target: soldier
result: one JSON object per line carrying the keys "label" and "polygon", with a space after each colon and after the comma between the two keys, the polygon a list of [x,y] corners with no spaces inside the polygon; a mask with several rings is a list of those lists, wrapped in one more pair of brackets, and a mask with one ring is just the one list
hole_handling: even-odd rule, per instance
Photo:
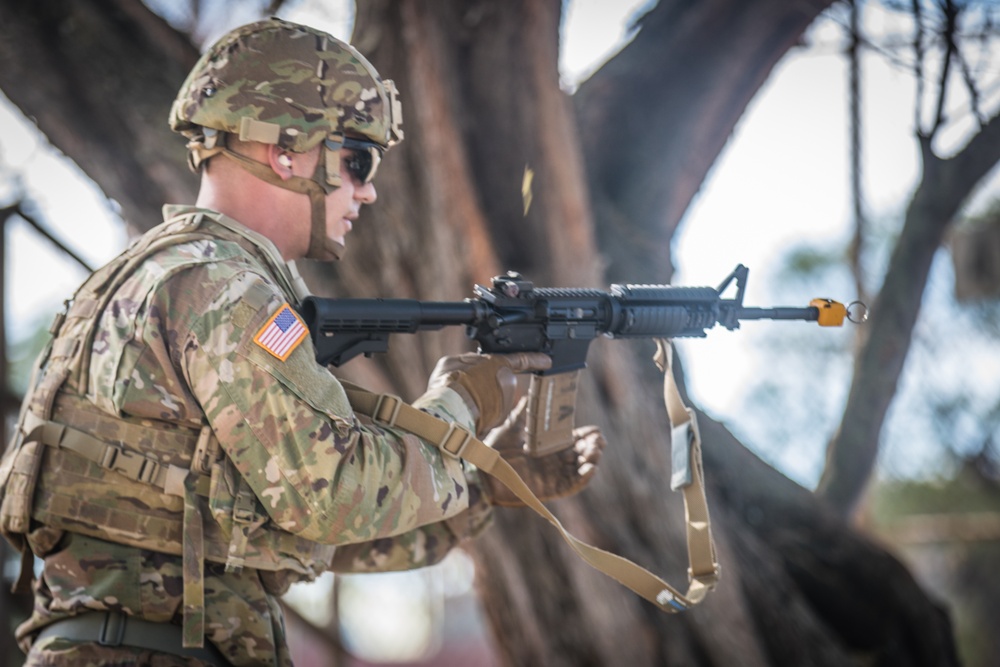
{"label": "soldier", "polygon": [[[290,660],[278,598],[294,581],[311,580],[324,570],[373,571],[425,567],[488,525],[491,503],[516,504],[517,500],[459,459],[442,455],[436,444],[354,412],[342,384],[316,362],[308,333],[293,307],[306,293],[290,259],[338,259],[361,207],[377,199],[373,178],[384,151],[402,138],[396,89],[350,46],[312,28],[273,19],[235,29],[213,46],[194,67],[171,110],[170,127],[188,137],[191,165],[202,174],[197,206],[166,206],[164,222],[87,280],[52,327],[53,341],[40,357],[14,439],[0,469],[0,530],[23,551],[27,576],[35,555],[45,564],[35,586],[34,614],[16,631],[29,665],[289,665]],[[503,422],[512,408],[516,373],[546,368],[544,354],[506,356],[468,355],[442,358],[414,407],[481,436]],[[574,449],[535,460],[521,455],[516,420],[509,420],[490,438],[542,499],[580,490],[594,472],[604,442],[597,430],[582,431]]]}

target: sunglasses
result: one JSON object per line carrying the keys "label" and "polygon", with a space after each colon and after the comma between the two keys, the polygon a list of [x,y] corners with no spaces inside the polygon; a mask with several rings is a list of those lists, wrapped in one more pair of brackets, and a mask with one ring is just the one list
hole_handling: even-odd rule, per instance
{"label": "sunglasses", "polygon": [[[345,137],[340,145],[344,148],[349,149],[350,153],[343,156],[344,167],[351,178],[362,184],[366,184],[373,181],[382,157],[382,151],[380,147],[368,141]],[[338,143],[328,138],[325,143],[329,150],[338,150]]]}

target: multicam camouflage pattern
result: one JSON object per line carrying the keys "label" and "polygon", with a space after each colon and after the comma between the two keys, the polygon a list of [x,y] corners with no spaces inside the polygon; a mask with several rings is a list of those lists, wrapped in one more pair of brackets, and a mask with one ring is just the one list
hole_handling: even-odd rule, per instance
{"label": "multicam camouflage pattern", "polygon": [[[210,497],[198,499],[205,532],[204,610],[206,635],[234,665],[286,665],[290,663],[280,611],[273,596],[328,567],[342,572],[415,568],[437,562],[464,537],[477,533],[489,522],[489,508],[474,473],[414,436],[356,419],[337,380],[313,360],[314,351],[308,338],[283,363],[254,343],[254,335],[282,303],[294,301],[293,282],[273,245],[221,215],[188,208],[171,211],[172,221],[150,235],[195,234],[205,235],[159,251],[125,278],[100,316],[87,373],[69,376],[55,402],[54,420],[66,419],[101,436],[118,417],[124,432],[145,434],[123,446],[181,466],[192,466],[191,439],[206,420],[217,439],[220,456],[212,461]],[[52,621],[87,610],[117,610],[153,621],[181,623],[186,584],[181,556],[183,499],[49,448],[36,483],[32,517],[46,525],[33,529],[28,540],[46,564],[36,588],[35,614],[17,630],[20,643],[27,650],[34,632]],[[252,491],[255,516],[248,528],[247,568],[227,573],[220,547],[227,547],[242,479]],[[470,428],[474,425],[467,407],[455,393],[447,389],[421,398],[414,405]],[[93,647],[67,646],[65,641],[35,648],[31,664],[94,664]],[[329,562],[309,561],[310,544],[340,544]],[[126,531],[114,519],[131,515]],[[85,394],[91,413],[78,406]],[[157,441],[150,428],[167,434]]]}
{"label": "multicam camouflage pattern", "polygon": [[239,135],[244,118],[271,124],[281,131],[269,141],[294,152],[307,152],[332,134],[348,134],[368,139],[385,148],[402,139],[400,110],[391,81],[382,81],[370,63],[352,47],[319,30],[277,19],[270,19],[238,28],[224,36],[203,55],[182,87],[170,113],[170,127],[191,137],[199,135],[204,127]]}
{"label": "multicam camouflage pattern", "polygon": [[211,667],[210,663],[147,650],[124,647],[110,647],[93,644],[84,644],[57,639],[43,641],[29,653],[23,667]]}

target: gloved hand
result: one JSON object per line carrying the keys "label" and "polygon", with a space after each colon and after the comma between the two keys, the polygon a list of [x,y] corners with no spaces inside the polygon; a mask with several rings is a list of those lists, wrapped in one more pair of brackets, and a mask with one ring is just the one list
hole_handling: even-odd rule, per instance
{"label": "gloved hand", "polygon": [[[526,399],[522,400],[504,424],[492,431],[484,441],[500,453],[501,457],[510,464],[536,496],[543,501],[571,495],[583,489],[596,472],[606,440],[597,426],[583,426],[573,430],[574,444],[560,451],[540,457],[531,457],[525,449]],[[507,506],[524,506],[523,502],[504,485],[489,475],[481,475],[494,505]]]}
{"label": "gloved hand", "polygon": [[428,380],[428,389],[447,387],[456,391],[470,407],[476,420],[477,434],[480,438],[506,418],[513,406],[516,383],[515,373],[545,370],[551,366],[551,359],[543,353],[518,353],[499,355],[469,353],[461,355],[441,357]]}

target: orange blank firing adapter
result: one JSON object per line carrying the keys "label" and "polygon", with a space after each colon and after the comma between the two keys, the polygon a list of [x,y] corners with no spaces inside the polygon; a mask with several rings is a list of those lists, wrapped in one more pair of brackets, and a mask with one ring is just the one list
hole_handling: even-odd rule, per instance
{"label": "orange blank firing adapter", "polygon": [[842,326],[847,315],[847,307],[841,303],[830,299],[818,298],[810,301],[810,306],[817,308],[818,312],[817,323],[821,326]]}

